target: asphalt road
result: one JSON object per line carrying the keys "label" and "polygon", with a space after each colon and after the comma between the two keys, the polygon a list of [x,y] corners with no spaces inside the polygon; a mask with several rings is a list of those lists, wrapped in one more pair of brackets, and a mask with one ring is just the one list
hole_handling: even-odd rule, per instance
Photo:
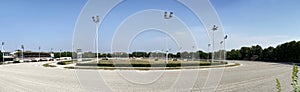
{"label": "asphalt road", "polygon": [[292,66],[287,64],[244,61],[235,61],[243,65],[236,67],[211,69],[191,70],[169,70],[165,71],[163,70],[147,71],[125,70],[120,71],[116,70],[86,70],[54,68],[49,68],[41,66],[46,62],[12,64],[6,65],[0,65],[0,92],[66,92],[81,92],[86,91],[91,92],[95,91],[104,92],[110,91],[125,92],[154,92],[158,91],[162,92],[169,91],[192,91],[196,92],[201,91],[233,92],[276,92],[276,85],[275,78],[279,78],[281,82],[282,92],[292,91],[291,78]]}

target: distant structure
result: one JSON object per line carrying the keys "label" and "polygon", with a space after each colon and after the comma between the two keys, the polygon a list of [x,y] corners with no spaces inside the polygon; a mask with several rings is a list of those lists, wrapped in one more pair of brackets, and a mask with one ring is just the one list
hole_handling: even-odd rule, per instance
{"label": "distant structure", "polygon": [[[35,52],[27,51],[23,52],[23,53],[22,55],[22,51],[18,51],[18,50],[9,54],[13,57],[14,57],[14,61],[28,62],[35,61],[49,61],[53,60],[54,56],[54,55],[53,53],[43,52]],[[21,56],[24,55],[23,57]]]}
{"label": "distant structure", "polygon": [[13,55],[9,52],[3,52],[3,55],[4,61],[10,62],[8,61],[14,61],[14,59]]}
{"label": "distant structure", "polygon": [[78,49],[76,50],[77,56],[77,61],[82,61],[83,56],[82,49]]}

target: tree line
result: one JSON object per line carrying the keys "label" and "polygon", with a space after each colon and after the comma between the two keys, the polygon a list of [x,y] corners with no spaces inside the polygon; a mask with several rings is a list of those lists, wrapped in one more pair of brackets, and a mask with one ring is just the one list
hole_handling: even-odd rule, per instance
{"label": "tree line", "polygon": [[[300,62],[300,41],[290,41],[292,42],[287,42],[274,47],[263,48],[259,45],[252,46],[248,47],[242,47],[239,49],[233,49],[229,51],[226,51],[226,59],[229,60],[250,60],[269,61],[273,61],[294,62]],[[107,57],[108,58],[119,56],[117,57],[142,57],[146,58],[153,57],[165,57],[166,54],[162,52],[133,52],[131,53],[119,54],[117,55],[109,53],[99,53],[99,57],[103,58]],[[212,57],[212,53],[206,52],[199,50],[200,51],[192,52],[185,52],[169,53],[168,56],[170,58],[181,58],[190,59],[194,58],[207,59],[211,59]],[[58,51],[54,53],[55,58],[57,58],[61,56],[64,57],[76,57],[76,55],[71,52],[61,52],[61,55]],[[88,52],[83,55],[86,57],[93,58],[97,55],[96,54],[92,52]],[[225,51],[218,51],[214,53],[222,53]],[[0,57],[2,56],[0,52]],[[217,55],[219,54],[215,54],[215,56]]]}
{"label": "tree line", "polygon": [[[279,45],[275,47],[262,48],[261,46],[257,45],[249,47],[242,47],[239,49],[233,49],[229,51],[226,51],[226,59],[229,60],[251,60],[270,61],[274,61],[295,62],[300,62],[300,41],[290,41],[292,42],[287,42]],[[185,52],[169,53],[169,58],[181,58],[190,59],[194,58],[207,59],[211,59],[212,57],[212,53],[210,53],[204,52],[200,50],[196,52]],[[111,57],[117,56],[132,57],[142,57],[146,58],[151,57],[165,57],[165,53],[159,52],[133,52],[131,53],[119,55],[115,55],[110,53],[99,53],[99,57],[105,58],[106,57],[110,58]],[[64,57],[72,57],[76,56],[74,53],[70,52],[54,52],[54,56],[55,58]],[[90,52],[84,54],[84,56],[91,57],[89,58],[94,58],[97,54]],[[0,61],[2,61],[2,54],[0,50]],[[216,52],[214,53],[219,53],[220,51]]]}
{"label": "tree line", "polygon": [[227,59],[232,60],[254,60],[269,61],[273,61],[292,62],[300,62],[300,41],[290,41],[292,42],[287,42],[279,45],[275,47],[262,48],[262,47],[258,45],[249,47],[241,47],[241,49],[234,49],[230,51],[227,52]]}

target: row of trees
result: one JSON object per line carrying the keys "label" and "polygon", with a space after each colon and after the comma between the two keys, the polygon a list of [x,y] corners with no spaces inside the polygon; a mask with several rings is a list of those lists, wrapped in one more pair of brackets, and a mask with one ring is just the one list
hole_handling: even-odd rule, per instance
{"label": "row of trees", "polygon": [[[249,47],[242,47],[239,49],[232,49],[231,51],[227,51],[226,54],[226,58],[229,60],[251,60],[272,61],[279,61],[296,62],[300,62],[300,41],[292,41],[282,44],[281,44],[275,47],[262,48],[262,47],[258,45]],[[201,51],[193,52],[187,52],[169,53],[169,57],[172,58],[183,58],[190,59],[194,58],[199,59],[209,59],[212,57],[212,53],[207,53],[200,50]],[[99,57],[108,57],[121,56],[128,57],[126,56],[133,57],[146,57],[144,58],[151,57],[165,57],[165,53],[159,52],[134,52],[127,54],[127,53],[120,55],[116,55],[109,53],[99,53]],[[55,58],[64,57],[71,57],[75,55],[71,52],[55,52],[54,55]],[[91,52],[89,52],[84,54],[84,56],[92,58],[96,56],[96,54]],[[2,54],[0,51],[0,61],[2,61]],[[219,52],[214,52],[217,53],[222,53],[225,51],[217,51]]]}
{"label": "row of trees", "polygon": [[300,41],[290,41],[292,42],[287,42],[283,44],[281,44],[275,47],[269,47],[264,49],[260,46],[259,45],[248,47],[242,47],[242,48],[237,50],[233,49],[233,50],[227,52],[227,59],[232,60],[253,60],[272,61],[276,61],[295,62],[299,62],[300,60]]}
{"label": "row of trees", "polygon": [[54,54],[54,58],[65,57],[72,57],[72,52],[55,52]]}

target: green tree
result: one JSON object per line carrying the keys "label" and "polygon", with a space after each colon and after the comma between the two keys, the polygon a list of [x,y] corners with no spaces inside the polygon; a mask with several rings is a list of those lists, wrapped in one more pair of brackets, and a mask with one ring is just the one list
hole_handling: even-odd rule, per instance
{"label": "green tree", "polygon": [[250,58],[257,56],[257,59],[260,59],[262,54],[263,49],[262,48],[261,46],[257,45],[256,46],[252,46],[250,49]]}
{"label": "green tree", "polygon": [[261,59],[267,61],[271,61],[276,60],[275,55],[274,57],[275,52],[275,48],[273,47],[269,47],[265,49],[262,51]]}
{"label": "green tree", "polygon": [[204,59],[208,59],[208,53],[203,52],[203,51],[200,50],[196,52],[196,58]]}
{"label": "green tree", "polygon": [[227,54],[227,57],[226,58],[230,60],[241,60],[242,58],[241,54],[239,50],[232,49],[231,51],[227,52],[226,56]]}
{"label": "green tree", "polygon": [[249,60],[251,56],[250,50],[252,50],[248,47],[242,47],[240,51],[241,55],[241,58],[244,60]]}

